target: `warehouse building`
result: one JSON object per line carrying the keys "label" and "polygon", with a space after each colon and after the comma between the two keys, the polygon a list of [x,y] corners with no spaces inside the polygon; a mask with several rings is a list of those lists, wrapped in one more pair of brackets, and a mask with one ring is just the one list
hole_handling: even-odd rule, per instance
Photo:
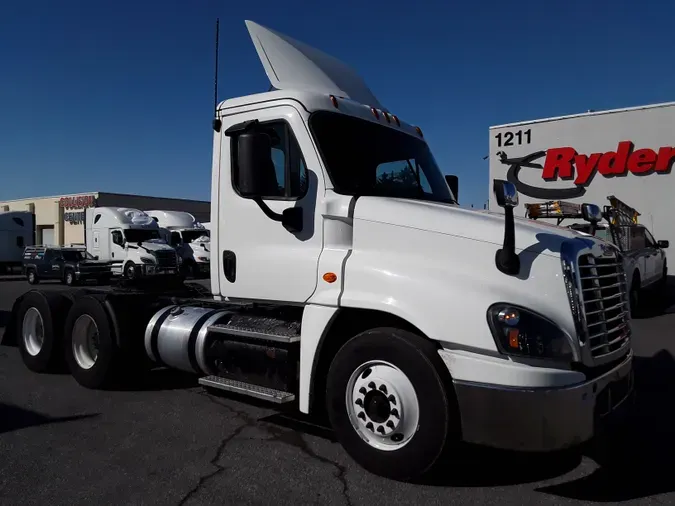
{"label": "warehouse building", "polygon": [[210,221],[210,202],[170,198],[166,198],[103,192],[92,192],[60,196],[29,198],[0,202],[0,211],[29,211],[35,214],[36,224],[35,244],[62,245],[76,243],[84,243],[85,233],[84,217],[86,207],[124,207],[145,210],[161,210],[184,211],[193,214],[197,220],[206,222]]}

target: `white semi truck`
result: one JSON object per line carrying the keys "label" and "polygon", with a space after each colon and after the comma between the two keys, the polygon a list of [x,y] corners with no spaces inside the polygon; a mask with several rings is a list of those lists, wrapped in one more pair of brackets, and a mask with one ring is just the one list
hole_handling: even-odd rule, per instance
{"label": "white semi truck", "polygon": [[175,248],[182,260],[182,267],[185,272],[195,278],[209,273],[210,261],[210,231],[190,213],[178,211],[151,210],[145,212],[159,225],[161,237],[170,245]]}
{"label": "white semi truck", "polygon": [[[421,132],[383,107],[353,70],[326,54],[250,21],[246,25],[274,90],[220,102],[214,122],[211,216],[211,295],[191,294],[189,283],[181,290],[81,290],[73,294],[32,290],[16,301],[5,339],[16,339],[27,367],[44,372],[64,354],[72,375],[84,387],[100,388],[132,373],[132,366],[148,356],[155,364],[195,373],[203,386],[281,403],[293,403],[301,413],[325,414],[341,443],[357,462],[374,473],[404,481],[428,472],[448,447],[462,440],[504,448],[539,452],[570,447],[592,438],[599,419],[627,406],[633,390],[631,332],[624,276],[614,245],[568,230],[513,217],[518,196],[512,184],[497,180],[493,190],[506,215],[460,209]],[[604,324],[605,300],[618,294],[620,317]],[[593,216],[601,211],[593,205],[585,210]]]}
{"label": "white semi truck", "polygon": [[28,211],[2,211],[0,214],[0,272],[4,272],[22,266],[24,248],[34,245],[35,237],[35,215]]}
{"label": "white semi truck", "polygon": [[142,211],[130,208],[95,207],[86,209],[85,218],[85,242],[87,251],[97,259],[111,262],[113,274],[131,280],[156,276],[178,276],[181,260],[176,251],[161,238],[159,226],[149,215]]}

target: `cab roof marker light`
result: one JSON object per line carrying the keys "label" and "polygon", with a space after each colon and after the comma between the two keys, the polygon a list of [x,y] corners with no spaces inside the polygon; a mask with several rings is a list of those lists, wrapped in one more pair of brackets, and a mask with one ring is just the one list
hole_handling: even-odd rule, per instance
{"label": "cab roof marker light", "polygon": [[330,95],[330,99],[334,107],[337,109],[339,108],[339,104],[337,99],[334,95]]}
{"label": "cab roof marker light", "polygon": [[385,111],[383,111],[383,115],[387,122],[388,123],[390,123],[391,122],[389,114]]}
{"label": "cab roof marker light", "polygon": [[421,128],[419,126],[415,126],[415,129],[419,136],[422,138],[424,137]]}
{"label": "cab roof marker light", "polygon": [[395,115],[392,115],[393,120],[394,120],[398,127],[399,126],[400,128],[401,124],[399,118]]}
{"label": "cab roof marker light", "polygon": [[371,111],[374,117],[379,120],[379,114],[377,110],[373,107],[371,107]]}

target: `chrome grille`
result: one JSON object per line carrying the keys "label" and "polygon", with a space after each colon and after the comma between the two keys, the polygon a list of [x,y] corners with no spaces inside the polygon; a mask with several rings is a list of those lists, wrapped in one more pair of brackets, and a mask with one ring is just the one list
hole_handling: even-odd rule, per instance
{"label": "chrome grille", "polygon": [[620,254],[615,253],[607,256],[599,257],[588,254],[580,255],[578,259],[579,291],[579,302],[583,311],[582,340],[587,346],[593,359],[609,355],[623,347],[630,338],[629,309],[626,279]]}
{"label": "chrome grille", "polygon": [[153,252],[157,260],[157,266],[161,268],[177,268],[177,256],[174,250],[159,250]]}

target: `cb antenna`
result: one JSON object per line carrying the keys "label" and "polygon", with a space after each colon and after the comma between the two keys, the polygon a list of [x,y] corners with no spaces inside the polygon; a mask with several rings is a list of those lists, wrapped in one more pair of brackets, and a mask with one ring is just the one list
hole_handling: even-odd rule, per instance
{"label": "cb antenna", "polygon": [[215,58],[214,81],[214,118],[212,124],[214,131],[220,132],[222,124],[222,121],[218,117],[218,66],[219,44],[219,18],[216,19],[215,38]]}

